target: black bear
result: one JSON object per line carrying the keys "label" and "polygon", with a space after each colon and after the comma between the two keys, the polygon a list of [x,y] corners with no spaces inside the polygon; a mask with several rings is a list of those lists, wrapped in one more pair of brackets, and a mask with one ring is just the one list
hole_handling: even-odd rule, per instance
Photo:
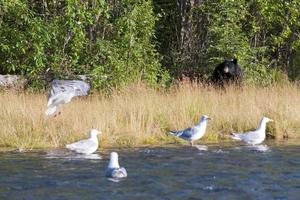
{"label": "black bear", "polygon": [[240,85],[239,84],[242,82],[243,78],[243,74],[242,70],[240,66],[237,62],[238,62],[236,58],[232,59],[234,60],[229,60],[225,59],[225,61],[219,64],[214,70],[212,77],[212,81],[220,86],[224,86],[224,85],[232,83]]}

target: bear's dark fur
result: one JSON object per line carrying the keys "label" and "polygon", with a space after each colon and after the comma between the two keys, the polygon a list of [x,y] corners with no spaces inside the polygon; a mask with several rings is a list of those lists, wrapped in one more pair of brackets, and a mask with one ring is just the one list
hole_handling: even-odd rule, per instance
{"label": "bear's dark fur", "polygon": [[243,73],[241,68],[239,64],[238,66],[237,60],[236,58],[232,60],[229,60],[225,59],[225,61],[219,64],[215,69],[213,73],[212,78],[213,83],[214,83],[220,86],[224,86],[224,85],[232,83],[240,85],[243,80]]}

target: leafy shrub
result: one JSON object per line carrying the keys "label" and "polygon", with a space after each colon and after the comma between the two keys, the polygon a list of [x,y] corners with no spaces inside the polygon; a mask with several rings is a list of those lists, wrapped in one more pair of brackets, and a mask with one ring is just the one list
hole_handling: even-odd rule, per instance
{"label": "leafy shrub", "polygon": [[0,31],[0,59],[1,73],[25,74],[29,77],[33,85],[40,85],[46,77],[49,69],[55,78],[71,77],[80,74],[87,74],[93,76],[95,88],[118,87],[138,79],[145,80],[151,84],[156,84],[158,76],[162,74],[160,68],[160,57],[156,51],[152,41],[154,36],[154,25],[156,19],[152,10],[152,5],[151,1],[134,0],[114,1],[99,0],[95,1],[78,1],[74,0],[54,1],[41,3],[37,1],[12,0],[1,2]]}

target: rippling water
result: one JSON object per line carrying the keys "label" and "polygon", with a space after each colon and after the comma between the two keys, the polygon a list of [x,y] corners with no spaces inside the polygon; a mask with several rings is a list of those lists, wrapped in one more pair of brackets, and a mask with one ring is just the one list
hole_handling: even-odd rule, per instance
{"label": "rippling water", "polygon": [[[54,150],[42,152],[0,152],[0,199],[121,199],[156,199],[168,200],[181,199],[300,199],[300,147],[295,145],[279,144],[268,144],[268,149],[255,149],[244,146],[238,146],[234,145],[220,146],[208,146],[207,152],[194,147],[177,147],[143,148],[101,150],[94,155],[87,157],[70,153],[64,150]],[[119,182],[113,182],[104,177],[105,170],[108,162],[108,155],[111,150],[118,151],[121,166],[126,167],[129,177]]]}

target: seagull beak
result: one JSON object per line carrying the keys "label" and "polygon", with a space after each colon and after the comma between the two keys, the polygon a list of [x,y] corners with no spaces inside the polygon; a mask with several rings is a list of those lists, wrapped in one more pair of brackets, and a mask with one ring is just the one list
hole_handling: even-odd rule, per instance
{"label": "seagull beak", "polygon": [[212,120],[212,118],[207,118],[207,120]]}

